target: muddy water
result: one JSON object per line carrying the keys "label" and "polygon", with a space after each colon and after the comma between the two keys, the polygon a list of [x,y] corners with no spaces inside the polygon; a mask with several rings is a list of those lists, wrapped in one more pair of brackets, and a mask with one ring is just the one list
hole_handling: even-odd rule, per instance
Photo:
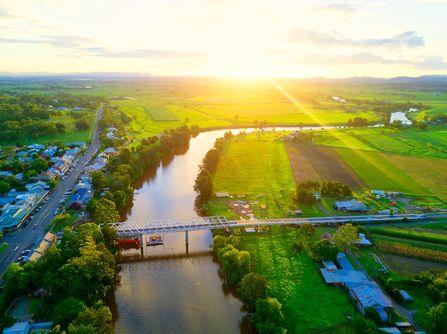
{"label": "muddy water", "polygon": [[[115,333],[241,333],[243,314],[241,310],[241,303],[224,289],[222,280],[218,277],[218,267],[208,252],[211,241],[211,232],[189,232],[189,246],[186,250],[184,233],[174,233],[162,235],[165,245],[143,248],[144,256],[152,259],[122,264],[121,283],[115,292],[115,301],[117,318],[115,324]],[[215,140],[223,135],[226,130],[201,133],[191,140],[189,148],[185,152],[161,164],[156,170],[150,171],[135,193],[132,207],[127,214],[127,220],[142,223],[148,220],[169,218],[188,219],[197,216],[194,208],[195,194],[193,186],[198,170],[198,166],[206,153],[213,145]],[[298,128],[287,128],[287,130],[295,130]],[[135,250],[135,256],[140,252]]]}

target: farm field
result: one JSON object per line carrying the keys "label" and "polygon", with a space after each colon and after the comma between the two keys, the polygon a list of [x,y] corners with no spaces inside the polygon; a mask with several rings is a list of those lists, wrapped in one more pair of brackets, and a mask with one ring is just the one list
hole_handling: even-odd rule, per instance
{"label": "farm field", "polygon": [[265,276],[270,283],[269,288],[271,295],[280,301],[286,321],[286,327],[289,333],[296,333],[337,332],[337,327],[342,326],[348,321],[347,316],[355,314],[356,312],[346,292],[340,289],[328,286],[323,282],[316,263],[304,252],[298,255],[292,254],[292,244],[298,236],[296,230],[283,230],[276,228],[266,234],[241,234],[241,248],[250,252],[255,264],[255,271]]}
{"label": "farm field", "polygon": [[276,216],[284,216],[289,210],[293,208],[292,197],[292,193],[295,189],[295,182],[293,178],[292,172],[283,141],[278,139],[282,135],[279,133],[258,133],[254,134],[242,134],[234,137],[231,141],[227,142],[218,165],[217,171],[214,178],[214,186],[216,192],[227,192],[231,194],[242,194],[251,196],[259,201],[265,201],[267,208],[265,214]]}
{"label": "farm field", "polygon": [[352,188],[357,190],[363,188],[364,184],[362,180],[352,168],[339,156],[334,148],[328,147],[317,146],[310,144],[303,144],[292,142],[286,142],[286,147],[293,173],[295,180],[297,184],[307,181],[319,180],[320,181],[338,181],[348,185]]}
{"label": "farm field", "polygon": [[331,146],[339,148],[362,149],[362,150],[373,151],[420,157],[441,158],[447,158],[447,128],[440,126],[432,126],[427,131],[423,131],[413,128],[401,130],[382,128],[340,129],[314,132],[314,137],[313,142],[318,145]]}

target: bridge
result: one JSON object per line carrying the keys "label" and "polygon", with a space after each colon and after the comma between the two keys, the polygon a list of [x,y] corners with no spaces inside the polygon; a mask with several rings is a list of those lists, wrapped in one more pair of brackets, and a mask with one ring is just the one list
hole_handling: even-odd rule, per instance
{"label": "bridge", "polygon": [[182,232],[186,232],[186,242],[188,242],[188,231],[194,231],[220,229],[245,228],[279,225],[300,225],[305,224],[320,225],[343,224],[349,223],[360,224],[383,223],[389,223],[407,221],[418,221],[432,219],[446,218],[447,214],[422,213],[420,214],[405,214],[383,215],[360,215],[342,216],[320,217],[296,218],[266,219],[236,220],[229,220],[223,217],[216,216],[210,217],[197,217],[189,220],[171,219],[153,220],[141,224],[133,222],[114,223],[110,225],[117,230],[120,239],[140,237],[147,235],[161,233]]}

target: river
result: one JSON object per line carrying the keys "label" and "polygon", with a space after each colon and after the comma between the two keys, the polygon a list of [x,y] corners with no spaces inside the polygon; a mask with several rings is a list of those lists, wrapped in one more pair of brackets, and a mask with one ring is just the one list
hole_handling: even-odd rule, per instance
{"label": "river", "polygon": [[[241,309],[242,303],[223,288],[223,282],[218,275],[218,267],[208,252],[212,239],[210,231],[189,232],[189,249],[186,250],[184,233],[163,234],[164,246],[144,247],[144,256],[151,260],[124,263],[120,272],[121,282],[115,292],[116,316],[115,333],[240,333],[243,327],[243,318],[245,314]],[[150,170],[135,192],[132,208],[127,212],[127,220],[142,223],[148,220],[168,218],[188,219],[197,216],[194,207],[196,195],[192,188],[198,172],[198,166],[208,150],[214,145],[214,141],[225,134],[226,129],[201,133],[190,141],[189,148],[182,154],[174,156],[170,161],[164,161],[154,172]],[[291,131],[299,128],[286,128]],[[248,133],[254,129],[245,129]],[[241,130],[231,130],[235,133]]]}

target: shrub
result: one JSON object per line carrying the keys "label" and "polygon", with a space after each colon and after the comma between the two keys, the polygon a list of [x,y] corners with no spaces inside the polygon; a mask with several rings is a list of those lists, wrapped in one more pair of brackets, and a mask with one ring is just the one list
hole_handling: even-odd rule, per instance
{"label": "shrub", "polygon": [[380,316],[376,309],[372,307],[367,307],[365,310],[365,317],[377,323],[381,322]]}

